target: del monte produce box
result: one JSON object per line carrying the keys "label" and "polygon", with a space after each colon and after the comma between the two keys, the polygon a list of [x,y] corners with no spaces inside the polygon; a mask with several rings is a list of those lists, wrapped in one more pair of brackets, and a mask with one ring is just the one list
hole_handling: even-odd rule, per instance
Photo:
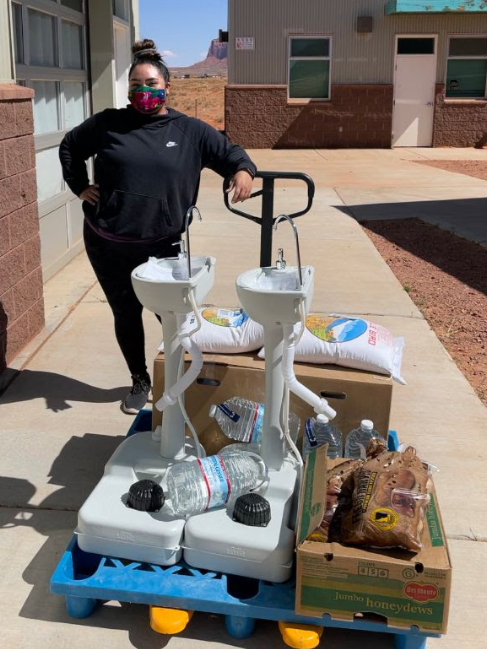
{"label": "del monte produce box", "polygon": [[366,618],[372,614],[382,616],[390,627],[405,628],[416,626],[423,632],[444,633],[447,627],[451,584],[451,564],[434,486],[430,494],[430,502],[427,508],[422,536],[423,549],[418,553],[392,549],[370,549],[306,540],[310,533],[318,527],[323,517],[327,461],[330,466],[344,460],[327,460],[325,447],[321,447],[308,456],[301,490],[298,516],[297,559],[296,613],[312,617],[328,614],[335,619],[349,620]]}

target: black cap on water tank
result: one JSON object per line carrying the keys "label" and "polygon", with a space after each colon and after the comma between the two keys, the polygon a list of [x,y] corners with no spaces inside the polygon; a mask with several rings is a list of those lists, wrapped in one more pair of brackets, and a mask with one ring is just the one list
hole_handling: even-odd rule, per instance
{"label": "black cap on water tank", "polygon": [[241,495],[236,501],[233,514],[233,520],[248,526],[261,527],[267,526],[271,519],[271,512],[270,503],[265,498],[258,494],[252,493]]}
{"label": "black cap on water tank", "polygon": [[160,510],[164,504],[165,500],[164,493],[162,487],[154,481],[146,479],[132,484],[129,490],[127,504],[130,507],[139,511],[152,512],[156,512]]}

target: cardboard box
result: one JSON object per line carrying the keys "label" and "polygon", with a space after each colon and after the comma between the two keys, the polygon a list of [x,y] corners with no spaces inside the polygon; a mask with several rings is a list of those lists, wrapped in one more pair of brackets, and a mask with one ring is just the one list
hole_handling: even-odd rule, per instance
{"label": "cardboard box", "polygon": [[326,487],[326,446],[309,455],[301,489],[298,515],[296,613],[315,618],[328,613],[334,619],[349,620],[383,617],[391,627],[408,628],[414,625],[425,632],[444,633],[447,627],[451,585],[451,564],[436,494],[433,487],[430,503],[426,512],[422,540],[425,548],[417,554],[400,550],[361,549],[336,543],[321,543],[305,539],[321,522],[324,508],[323,497]]}
{"label": "cardboard box", "polygon": [[[241,396],[254,401],[264,401],[265,362],[253,354],[231,355],[204,354],[205,363],[198,379],[185,393],[185,405],[188,413],[208,454],[216,453],[230,441],[223,434],[215,420],[208,416],[211,405],[220,403],[235,396]],[[332,366],[295,363],[295,371],[297,378],[312,391],[325,397],[337,412],[335,422],[342,432],[344,440],[348,432],[359,424],[362,418],[372,419],[378,431],[384,436],[388,434],[392,395],[393,381],[387,376]],[[164,354],[160,353],[155,357],[153,387],[154,403],[162,396],[164,388]],[[315,414],[310,406],[291,394],[290,410],[300,417],[304,430],[304,421]],[[162,422],[162,414],[154,408],[153,413],[153,429]]]}

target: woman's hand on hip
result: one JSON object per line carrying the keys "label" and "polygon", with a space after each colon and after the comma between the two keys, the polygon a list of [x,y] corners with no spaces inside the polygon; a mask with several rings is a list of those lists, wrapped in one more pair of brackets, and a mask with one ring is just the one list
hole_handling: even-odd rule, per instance
{"label": "woman's hand on hip", "polygon": [[92,205],[96,205],[100,198],[99,185],[95,184],[96,185],[89,185],[79,196],[80,199],[87,202]]}
{"label": "woman's hand on hip", "polygon": [[250,174],[245,169],[237,172],[233,178],[227,191],[227,193],[234,192],[231,202],[233,204],[244,201],[249,198],[252,191],[252,186],[253,180]]}

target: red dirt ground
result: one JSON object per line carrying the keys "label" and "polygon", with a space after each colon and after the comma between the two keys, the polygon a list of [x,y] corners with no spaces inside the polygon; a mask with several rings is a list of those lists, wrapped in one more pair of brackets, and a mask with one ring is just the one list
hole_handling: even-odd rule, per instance
{"label": "red dirt ground", "polygon": [[487,149],[485,152],[486,157],[486,161],[478,160],[437,160],[419,161],[415,160],[416,163],[434,167],[453,172],[460,173],[482,179],[487,181]]}
{"label": "red dirt ground", "polygon": [[169,105],[173,108],[190,116],[198,118],[208,123],[212,126],[220,130],[224,129],[224,95],[227,82],[227,78],[215,78],[205,79],[192,78],[188,79],[173,79],[171,83],[171,89],[169,97]]}
{"label": "red dirt ground", "polygon": [[430,325],[485,405],[487,404],[487,249],[480,245],[461,238],[456,235],[416,219],[387,221],[369,221],[363,226],[365,231]]}

